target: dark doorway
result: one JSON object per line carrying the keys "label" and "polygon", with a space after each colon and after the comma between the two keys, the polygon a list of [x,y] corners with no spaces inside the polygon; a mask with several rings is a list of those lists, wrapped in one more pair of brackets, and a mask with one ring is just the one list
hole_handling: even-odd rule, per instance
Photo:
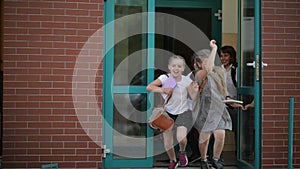
{"label": "dark doorway", "polygon": [[[212,30],[213,24],[212,19],[213,21],[213,14],[212,8],[194,8],[156,7],[155,10],[156,12],[165,13],[177,16],[182,18],[192,23],[196,26],[206,35],[208,39],[211,39],[218,36],[214,34]],[[162,49],[184,57],[188,67],[186,70],[185,74],[189,73],[193,68],[192,58],[194,51],[186,45],[179,40],[171,37],[159,34],[155,34],[155,48]],[[154,167],[167,167],[169,164],[169,159],[166,153],[155,155],[154,162]],[[224,152],[222,157],[225,161],[225,166],[232,166],[236,165],[236,158],[234,152]],[[156,18],[156,22],[158,19],[160,24],[163,23],[166,31],[173,31],[174,34],[178,33],[175,28],[169,20],[165,20],[165,22],[162,22],[163,18]],[[154,153],[158,149],[163,149],[163,139],[161,136],[161,140],[155,140],[154,147]],[[188,156],[192,154],[192,149],[196,147],[188,144],[186,149]],[[162,64],[159,58],[158,53],[155,56],[155,65]],[[188,166],[199,167],[200,163],[199,161],[195,161],[197,162],[187,164]],[[178,150],[178,145],[176,145],[174,150]],[[163,63],[163,65],[167,65],[167,63]],[[176,139],[174,136],[174,143]]]}
{"label": "dark doorway", "polygon": [[[212,28],[211,13],[211,9],[209,8],[176,8],[157,7],[156,12],[166,13],[172,15],[174,15],[182,18],[190,22],[196,26],[210,39],[212,36]],[[183,56],[189,68],[189,70],[193,70],[193,66],[191,58],[194,52],[187,46],[185,44],[178,40],[167,36],[156,34],[155,37],[155,48],[158,48],[166,50],[178,55]],[[164,26],[167,31],[173,31],[175,35],[176,33],[176,27],[171,27],[173,26],[168,24],[168,25]],[[170,21],[167,22],[170,23]]]}

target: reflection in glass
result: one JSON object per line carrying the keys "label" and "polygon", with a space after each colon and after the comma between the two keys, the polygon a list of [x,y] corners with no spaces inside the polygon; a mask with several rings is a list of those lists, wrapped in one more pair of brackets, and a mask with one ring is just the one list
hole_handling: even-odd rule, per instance
{"label": "reflection in glass", "polygon": [[[130,85],[134,86],[142,85],[146,85],[147,79],[147,69],[145,69],[147,62],[147,53],[145,49],[147,48],[147,34],[143,34],[143,32],[147,32],[147,17],[140,14],[147,11],[147,0],[115,0],[115,11],[114,15],[116,20],[118,19],[118,22],[114,22],[114,77],[114,86],[121,85]],[[135,93],[129,94],[134,87],[128,87],[128,93],[119,94],[114,94],[113,97],[114,105],[112,114],[113,118],[112,126],[113,136],[113,146],[112,151],[113,155],[113,159],[145,159],[147,155],[146,151],[147,149],[147,111],[147,93]],[[129,17],[125,16],[132,15]]]}
{"label": "reflection in glass", "polygon": [[[247,66],[247,63],[254,63],[254,20],[254,0],[242,0],[241,3],[241,16],[240,20],[241,26],[240,45],[241,43],[240,50],[240,56],[241,76],[240,82],[242,89],[243,87],[254,88],[254,71],[255,69],[251,66]],[[243,160],[248,163],[254,165],[254,161],[255,153],[254,155],[255,142],[254,137],[255,139],[254,120],[254,110],[255,109],[251,108],[245,111],[240,111],[239,116],[240,128],[239,126],[240,148],[239,146],[241,160]],[[251,103],[254,98],[252,95],[241,95],[240,97],[244,102],[245,105]]]}
{"label": "reflection in glass", "polygon": [[[145,111],[149,109],[146,107],[147,103],[147,95],[139,94],[132,94],[129,96],[131,104],[135,107],[134,108],[140,111]],[[137,72],[137,73],[132,79],[130,83],[130,85],[136,86],[139,85],[146,85],[143,83],[147,82],[147,69],[144,70],[140,72]],[[168,73],[164,71],[159,69],[155,69],[154,72],[154,79],[157,79],[160,75]]]}
{"label": "reflection in glass", "polygon": [[[146,119],[147,121],[147,116],[146,112],[139,111],[135,107],[142,110],[145,105],[135,101],[131,103],[130,98],[142,97],[146,99],[146,94],[114,94],[114,106],[113,137],[114,135],[113,142],[113,148],[114,158],[120,159],[133,158],[146,158],[146,130],[147,126]],[[138,101],[143,101],[142,99]]]}
{"label": "reflection in glass", "polygon": [[241,2],[242,6],[241,11],[242,9],[242,14],[240,24],[241,22],[241,33],[242,31],[241,38],[241,61],[240,61],[243,74],[241,74],[241,86],[252,86],[254,85],[253,81],[254,77],[254,68],[252,67],[247,67],[247,63],[253,63],[254,59],[254,13],[253,2],[250,0],[246,0],[248,1],[243,1]]}
{"label": "reflection in glass", "polygon": [[[147,18],[142,16],[140,13],[147,11],[147,1],[145,0],[135,1],[137,0],[117,0],[115,7],[115,19],[121,18],[119,22],[115,22],[115,29],[114,33],[115,37],[114,56],[114,69],[115,73],[114,78],[114,85],[128,85],[132,78],[136,73],[141,71],[146,64],[147,57],[147,53],[140,50],[146,49],[147,45],[147,35],[142,32],[146,32],[147,26]],[[132,14],[137,14],[131,16],[129,19],[125,17]],[[146,85],[146,80],[142,83]]]}
{"label": "reflection in glass", "polygon": [[[239,115],[240,127],[240,136],[239,134],[240,140],[240,152],[242,160],[244,160],[251,164],[254,164],[254,130],[254,109],[252,108],[248,108],[248,110],[244,111],[240,111]],[[253,101],[254,97],[249,95],[242,95],[241,97],[245,104],[249,104]]]}

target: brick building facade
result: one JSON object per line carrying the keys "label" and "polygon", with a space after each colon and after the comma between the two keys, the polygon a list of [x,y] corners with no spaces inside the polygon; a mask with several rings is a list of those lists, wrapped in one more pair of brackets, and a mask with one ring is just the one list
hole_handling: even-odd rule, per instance
{"label": "brick building facade", "polygon": [[[74,109],[72,93],[72,83],[75,64],[78,57],[83,47],[88,39],[103,26],[103,1],[84,1],[4,1],[4,68],[3,139],[3,168],[40,168],[43,163],[59,162],[59,168],[101,168],[101,151],[100,147],[101,143],[96,143],[87,135],[79,121]],[[91,125],[89,130],[94,130],[101,138],[101,130],[97,127]],[[99,79],[102,78],[101,68],[99,68]],[[98,90],[100,99],[102,94]],[[88,78],[88,75],[82,78]]]}
{"label": "brick building facade", "polygon": [[299,131],[299,91],[300,93],[299,87],[300,81],[299,77],[300,69],[299,63],[300,59],[299,39],[300,35],[299,22],[299,1],[268,1],[262,0],[262,54],[264,62],[268,63],[268,67],[263,70],[263,82],[262,117],[263,115],[262,122],[262,168],[287,168],[288,136],[288,122],[289,100],[290,96],[295,98],[294,146],[293,151],[295,168],[298,168],[300,163],[299,154]]}

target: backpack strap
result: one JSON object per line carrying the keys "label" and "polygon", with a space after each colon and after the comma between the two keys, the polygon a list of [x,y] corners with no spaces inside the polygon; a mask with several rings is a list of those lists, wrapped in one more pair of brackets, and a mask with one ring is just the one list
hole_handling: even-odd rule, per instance
{"label": "backpack strap", "polygon": [[203,79],[205,80],[202,80],[201,84],[199,86],[199,91],[197,92],[201,93],[202,92],[204,87],[205,87],[207,80],[207,78]]}
{"label": "backpack strap", "polygon": [[[162,106],[163,107],[168,103],[173,93],[170,95],[168,95],[164,102]],[[168,73],[164,73],[163,75],[166,75],[169,79],[169,77]]]}
{"label": "backpack strap", "polygon": [[238,69],[234,66],[232,66],[231,69],[231,75],[232,81],[235,87],[237,87],[236,74],[236,69]]}

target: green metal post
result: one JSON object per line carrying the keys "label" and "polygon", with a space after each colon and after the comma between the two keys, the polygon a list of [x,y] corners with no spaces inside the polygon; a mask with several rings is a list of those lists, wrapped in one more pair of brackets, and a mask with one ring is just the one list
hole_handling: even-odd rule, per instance
{"label": "green metal post", "polygon": [[294,114],[294,98],[290,98],[289,101],[289,121],[288,125],[289,123],[288,134],[288,169],[293,169],[292,163],[293,161],[293,138],[294,118],[293,120]]}

